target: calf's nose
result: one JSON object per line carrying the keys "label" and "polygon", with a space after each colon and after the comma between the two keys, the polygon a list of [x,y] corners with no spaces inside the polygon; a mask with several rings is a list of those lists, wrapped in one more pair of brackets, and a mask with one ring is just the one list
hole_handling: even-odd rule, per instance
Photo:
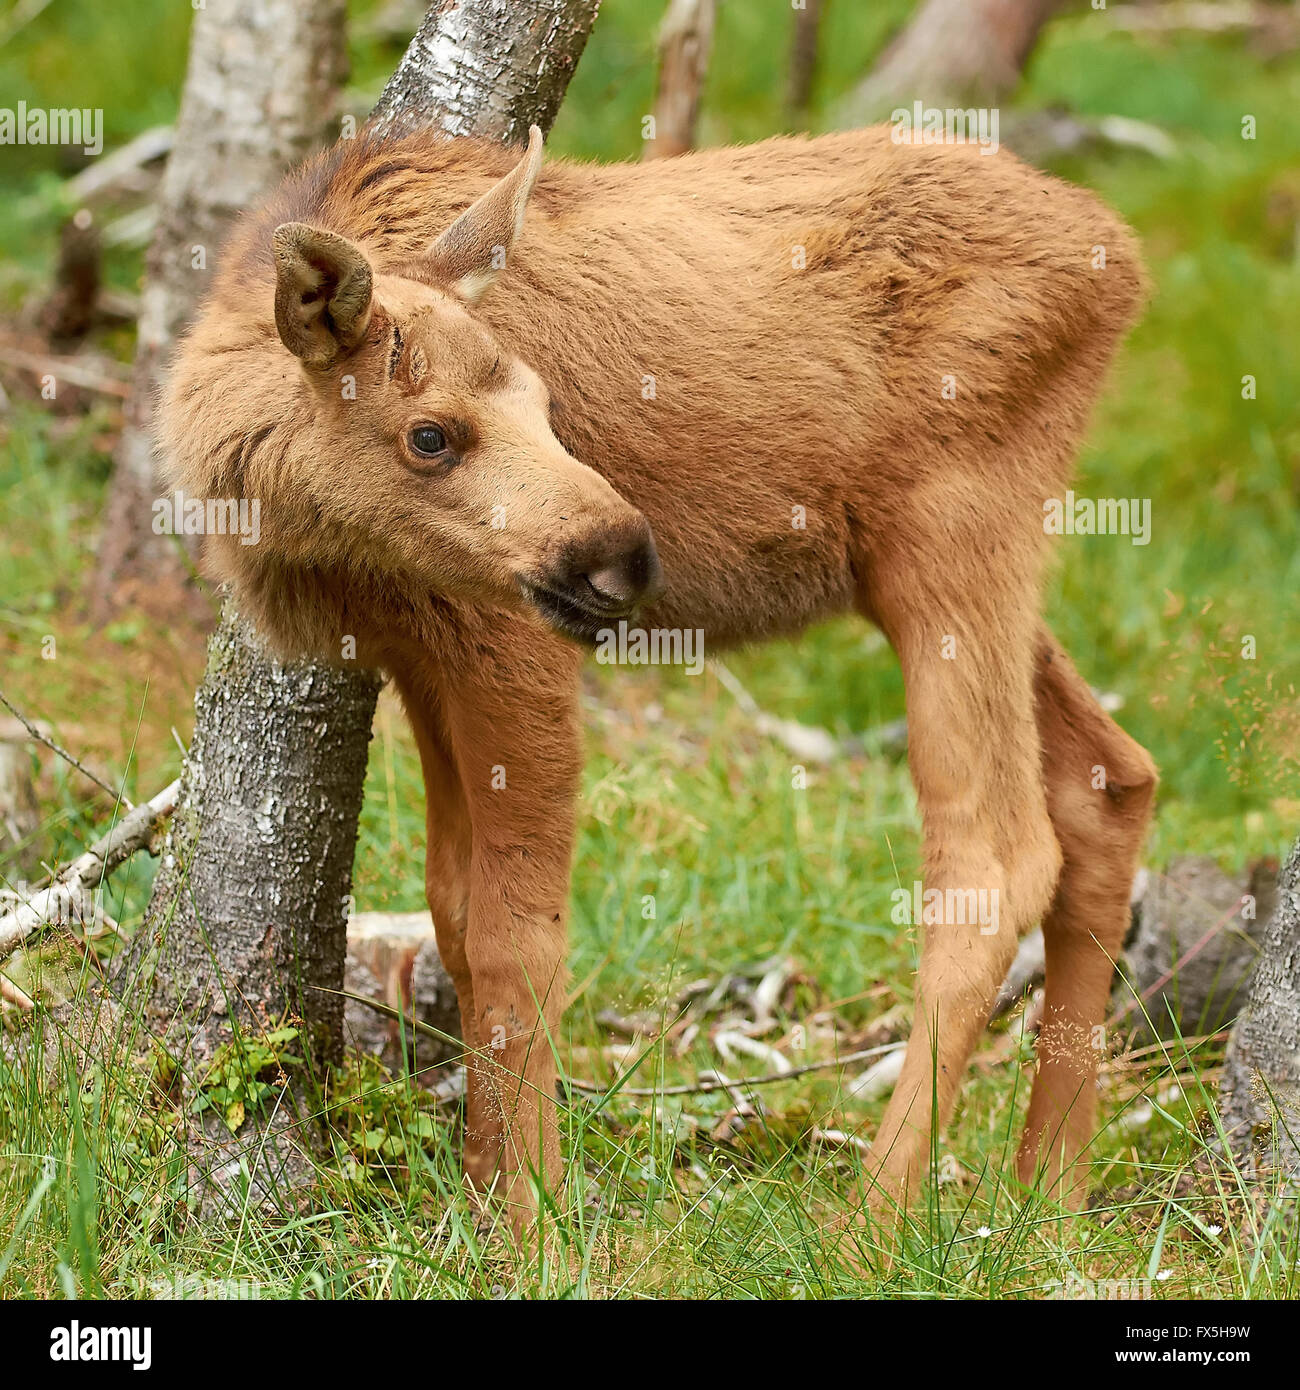
{"label": "calf's nose", "polygon": [[585,581],[602,605],[612,611],[625,611],[658,597],[663,591],[662,570],[652,533],[646,524],[642,537],[618,550],[592,557],[584,568],[579,569],[574,578]]}

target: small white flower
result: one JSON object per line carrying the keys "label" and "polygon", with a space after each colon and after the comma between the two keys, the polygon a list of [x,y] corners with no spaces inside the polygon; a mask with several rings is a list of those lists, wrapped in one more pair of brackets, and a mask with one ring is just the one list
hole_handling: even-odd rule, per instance
{"label": "small white flower", "polygon": [[1206,1227],[1208,1235],[1217,1237],[1221,1233],[1223,1228],[1217,1224],[1212,1224]]}
{"label": "small white flower", "polygon": [[1162,1282],[1170,1278],[1172,1271],[1168,1270],[1159,1270],[1155,1276],[1157,1281]]}
{"label": "small white flower", "polygon": [[986,1225],[978,1228],[975,1234],[981,1239],[988,1239],[992,1234],[992,1229]]}

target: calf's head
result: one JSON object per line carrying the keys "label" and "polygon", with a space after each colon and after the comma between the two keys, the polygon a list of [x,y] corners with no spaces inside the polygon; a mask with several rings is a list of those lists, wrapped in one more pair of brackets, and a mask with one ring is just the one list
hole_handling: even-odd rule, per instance
{"label": "calf's head", "polygon": [[305,222],[285,222],[274,230],[274,338],[265,319],[268,305],[242,307],[220,296],[178,357],[161,418],[173,483],[194,494],[258,499],[261,537],[252,547],[229,535],[208,538],[213,565],[289,645],[329,645],[297,636],[310,627],[292,607],[319,605],[326,590],[345,608],[364,604],[363,594],[433,594],[478,604],[531,608],[565,634],[586,642],[657,592],[662,581],[649,524],[601,476],[570,455],[551,432],[548,389],[531,367],[500,345],[474,309],[505,264],[541,163],[541,134],[535,128],[521,163],[413,259],[391,265],[339,233]]}

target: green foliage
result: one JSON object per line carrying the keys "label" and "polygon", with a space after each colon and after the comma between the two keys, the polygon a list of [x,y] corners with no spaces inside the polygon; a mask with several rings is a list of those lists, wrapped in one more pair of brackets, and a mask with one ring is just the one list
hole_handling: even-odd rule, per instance
{"label": "green foliage", "polygon": [[367,1188],[389,1188],[409,1178],[412,1165],[418,1166],[448,1149],[448,1126],[435,1117],[421,1091],[404,1077],[394,1078],[374,1057],[353,1055],[331,1079],[331,1102],[328,1107],[330,1133],[340,1175],[345,1181]]}
{"label": "green foliage", "polygon": [[269,1101],[289,1084],[289,1072],[303,1065],[303,1057],[286,1049],[299,1038],[299,1029],[283,1024],[263,1034],[243,1034],[220,1047],[209,1063],[192,1105],[194,1113],[217,1109],[230,1132],[237,1133],[250,1111],[263,1114]]}

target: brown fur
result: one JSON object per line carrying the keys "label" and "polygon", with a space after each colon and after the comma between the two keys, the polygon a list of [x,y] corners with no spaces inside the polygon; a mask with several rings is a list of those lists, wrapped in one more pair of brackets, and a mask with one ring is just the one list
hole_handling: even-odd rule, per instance
{"label": "brown fur", "polygon": [[[500,1167],[509,1200],[530,1208],[529,1174],[558,1172],[552,1049],[563,993],[566,901],[582,750],[576,696],[580,651],[537,620],[538,585],[555,576],[626,611],[646,596],[645,627],[702,628],[711,647],[784,633],[853,608],[880,626],[900,657],[907,687],[911,764],[923,818],[926,888],[994,888],[1001,894],[1001,930],[936,925],[926,929],[912,1043],[867,1165],[878,1203],[914,1189],[1021,932],[1043,918],[1048,954],[1047,1012],[1020,1171],[1027,1182],[1043,1164],[1078,1197],[1093,1121],[1096,1056],[1087,1031],[1100,1021],[1156,775],[1150,758],[1105,715],[1040,623],[1044,499],[1061,496],[1103,371],[1142,298],[1141,268],[1130,232],[1090,194],[973,147],[897,145],[880,129],[815,139],[781,139],[642,165],[542,167],[517,244],[518,152],[427,137],[342,145],[303,169],[234,238],[210,302],[180,352],[162,415],[172,481],[194,495],[262,498],[262,543],[209,542],[211,562],[284,646],[337,659],[344,633],[395,676],[416,731],[428,790],[429,896],[442,954],[457,983],[471,1061],[465,1167],[482,1184]],[[428,466],[411,455],[410,428],[449,421],[456,463]],[[484,258],[495,244],[508,247],[509,265],[483,300]],[[372,268],[375,300],[358,347],[356,285]],[[281,309],[291,320],[277,335],[273,234],[282,224]],[[336,305],[337,354],[317,350]],[[644,517],[654,532],[666,587],[658,589]]]}

